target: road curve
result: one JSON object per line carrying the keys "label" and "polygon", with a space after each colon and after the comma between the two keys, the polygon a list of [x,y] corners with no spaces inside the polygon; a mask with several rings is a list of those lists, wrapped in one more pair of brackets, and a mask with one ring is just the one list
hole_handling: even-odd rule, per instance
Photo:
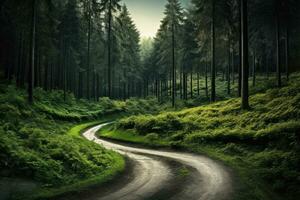
{"label": "road curve", "polygon": [[161,159],[154,159],[157,157],[173,160],[196,170],[196,175],[193,175],[193,180],[187,184],[184,185],[182,190],[174,196],[170,195],[167,199],[182,200],[227,200],[231,198],[233,190],[232,182],[232,178],[229,171],[219,163],[205,156],[188,153],[182,153],[171,151],[166,151],[146,149],[131,147],[113,143],[96,137],[95,133],[103,127],[107,125],[107,124],[102,124],[89,129],[82,134],[87,139],[103,146],[108,149],[114,150],[126,156],[138,163],[138,167],[134,170],[134,176],[131,181],[127,183],[121,188],[97,199],[102,200],[116,200],[120,199],[125,200],[142,200],[147,199],[166,186],[168,182],[172,181],[172,171],[168,165]]}

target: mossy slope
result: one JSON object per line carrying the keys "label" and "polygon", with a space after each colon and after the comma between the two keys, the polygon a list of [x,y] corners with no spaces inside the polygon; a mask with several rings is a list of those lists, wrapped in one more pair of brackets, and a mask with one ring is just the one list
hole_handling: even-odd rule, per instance
{"label": "mossy slope", "polygon": [[253,194],[248,197],[242,196],[245,199],[272,199],[279,195],[279,199],[300,199],[300,192],[300,119],[300,74],[294,74],[291,78],[289,85],[282,88],[273,89],[269,90],[265,93],[253,95],[250,99],[251,110],[245,111],[240,109],[241,100],[236,98],[204,106],[184,110],[177,112],[164,112],[158,115],[145,115],[135,116],[123,119],[116,124],[116,128],[121,132],[127,131],[140,136],[146,136],[150,134],[155,134],[159,136],[158,140],[162,140],[169,143],[170,146],[184,148],[194,151],[203,153],[207,153],[216,158],[221,159],[236,169]]}

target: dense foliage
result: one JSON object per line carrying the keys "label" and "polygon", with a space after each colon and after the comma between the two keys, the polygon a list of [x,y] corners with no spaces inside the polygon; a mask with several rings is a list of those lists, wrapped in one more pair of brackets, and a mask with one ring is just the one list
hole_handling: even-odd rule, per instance
{"label": "dense foliage", "polygon": [[[22,179],[34,183],[36,189],[48,189],[64,187],[79,183],[102,175],[111,176],[124,167],[124,162],[120,156],[80,137],[79,138],[79,129],[77,135],[73,133],[68,134],[69,129],[77,123],[87,120],[92,121],[103,119],[104,116],[107,119],[114,114],[133,114],[151,112],[157,112],[158,105],[155,99],[142,100],[132,99],[122,102],[112,101],[107,98],[101,99],[101,103],[91,103],[85,100],[77,101],[72,94],[66,95],[66,101],[63,100],[63,91],[46,92],[40,89],[35,90],[35,97],[36,101],[34,105],[28,104],[25,91],[16,89],[13,85],[7,86],[1,84],[0,91],[0,165],[1,184],[6,180]],[[16,186],[13,191],[16,193],[21,189]]]}

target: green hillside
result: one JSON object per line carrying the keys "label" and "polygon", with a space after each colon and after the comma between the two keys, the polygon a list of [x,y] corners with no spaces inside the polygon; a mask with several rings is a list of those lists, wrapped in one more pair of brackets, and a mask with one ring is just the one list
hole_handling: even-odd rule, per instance
{"label": "green hillside", "polygon": [[247,111],[240,109],[240,99],[232,99],[212,104],[184,110],[176,112],[162,112],[158,115],[140,115],[127,118],[120,120],[114,127],[108,127],[104,132],[100,132],[100,136],[107,137],[154,146],[161,144],[160,146],[169,146],[175,148],[184,148],[195,152],[208,154],[213,157],[223,160],[229,165],[236,169],[243,180],[253,194],[247,199],[274,199],[275,195],[284,196],[280,199],[288,199],[285,195],[290,197],[290,199],[294,199],[295,195],[299,197],[300,178],[300,159],[299,154],[300,134],[300,74],[294,74],[291,79],[289,85],[279,89],[273,89],[269,90],[265,93],[257,94],[250,97],[251,109]]}
{"label": "green hillside", "polygon": [[[125,166],[124,159],[119,155],[111,151],[106,150],[98,145],[87,141],[83,138],[79,136],[80,132],[91,125],[125,114],[141,113],[155,111],[157,104],[155,100],[138,100],[134,99],[123,102],[119,101],[112,101],[106,98],[101,99],[101,103],[95,102],[89,102],[85,100],[77,100],[71,95],[67,95],[66,101],[63,100],[63,93],[58,91],[48,92],[38,89],[35,92],[35,97],[37,101],[32,106],[26,102],[27,96],[24,90],[17,89],[13,86],[0,85],[0,170],[1,180],[0,178],[1,190],[0,195],[9,195],[7,191],[13,188],[13,194],[17,197],[22,193],[21,199],[26,199],[30,197],[29,193],[35,193],[35,197],[43,197],[52,196],[69,191],[77,190],[86,186],[107,181],[120,172]],[[20,186],[9,186],[17,180],[19,180]],[[79,124],[84,124],[73,128],[72,127]],[[25,187],[21,186],[24,182]]]}

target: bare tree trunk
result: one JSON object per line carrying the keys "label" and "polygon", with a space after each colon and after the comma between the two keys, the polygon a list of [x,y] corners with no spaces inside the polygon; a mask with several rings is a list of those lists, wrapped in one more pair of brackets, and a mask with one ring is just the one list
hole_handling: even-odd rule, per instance
{"label": "bare tree trunk", "polygon": [[31,28],[31,54],[29,70],[28,83],[28,99],[29,103],[33,104],[33,94],[34,80],[35,62],[35,51],[36,33],[36,0],[32,0],[32,9]]}
{"label": "bare tree trunk", "polygon": [[112,20],[112,0],[109,0],[109,4],[108,19],[108,33],[107,37],[108,47],[108,97],[112,98],[112,89],[111,72],[111,34],[112,24],[111,26]]}
{"label": "bare tree trunk", "polygon": [[248,82],[249,76],[249,71],[248,52],[248,19],[247,0],[241,0],[241,13],[242,19],[241,23],[242,41],[242,109],[249,109],[249,86]]}
{"label": "bare tree trunk", "polygon": [[208,89],[208,66],[206,65],[208,65],[206,61],[205,64],[205,89],[206,97],[209,98]]}
{"label": "bare tree trunk", "polygon": [[215,0],[212,0],[212,15],[211,32],[211,52],[212,50],[211,59],[211,93],[211,102],[215,102],[216,98],[215,80],[216,76],[215,61]]}
{"label": "bare tree trunk", "polygon": [[256,54],[254,50],[253,59],[253,64],[252,79],[252,86],[255,87],[256,85]]}
{"label": "bare tree trunk", "polygon": [[289,78],[289,26],[287,23],[286,27],[287,25],[286,29],[286,33],[285,48],[285,58],[286,72],[286,77],[288,82]]}
{"label": "bare tree trunk", "polygon": [[191,69],[190,78],[190,96],[192,100],[193,97],[193,72]]}
{"label": "bare tree trunk", "polygon": [[231,93],[231,73],[230,71],[232,62],[231,64],[231,46],[229,37],[228,36],[229,41],[228,39],[228,59],[227,74],[227,94],[230,95]]}
{"label": "bare tree trunk", "polygon": [[49,62],[47,58],[45,64],[44,80],[44,88],[47,92],[48,88],[48,87],[49,79],[48,81],[49,73],[48,75],[49,69]]}
{"label": "bare tree trunk", "polygon": [[200,73],[198,69],[197,74],[197,94],[199,98],[200,95]]}
{"label": "bare tree trunk", "polygon": [[[241,23],[239,24],[240,28],[239,41],[239,54],[240,56],[238,70],[238,97],[241,97],[242,93],[241,91],[242,89],[242,66],[243,62],[242,57],[242,10],[240,9],[239,14],[239,18]],[[238,3],[239,1],[239,6],[240,8],[242,7],[241,2],[244,0],[239,0]]]}
{"label": "bare tree trunk", "polygon": [[88,41],[87,54],[87,79],[86,81],[87,99],[90,99],[90,48],[91,32],[91,9],[90,0],[88,0],[88,39],[87,43]]}
{"label": "bare tree trunk", "polygon": [[176,76],[175,59],[175,31],[174,22],[172,25],[172,107],[175,107],[176,87]]}
{"label": "bare tree trunk", "polygon": [[277,86],[280,87],[281,87],[282,83],[281,78],[281,70],[280,63],[281,65],[280,54],[280,13],[279,15],[280,8],[279,1],[277,0],[277,11],[276,28],[276,44],[277,60],[276,70],[277,74]]}

